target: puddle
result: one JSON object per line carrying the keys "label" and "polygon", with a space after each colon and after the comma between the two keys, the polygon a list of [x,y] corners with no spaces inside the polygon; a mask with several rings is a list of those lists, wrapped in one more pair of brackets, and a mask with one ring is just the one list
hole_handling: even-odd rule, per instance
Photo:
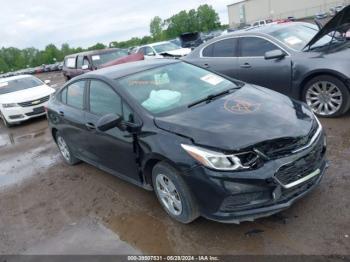
{"label": "puddle", "polygon": [[172,243],[168,236],[169,232],[169,227],[165,225],[162,221],[156,218],[141,212],[135,212],[128,214],[124,214],[117,216],[113,216],[109,218],[104,221],[108,227],[119,235],[120,239],[130,244],[148,254],[170,254],[174,253],[174,243]]}
{"label": "puddle", "polygon": [[141,252],[119,238],[114,232],[107,228],[96,220],[87,216],[80,221],[66,226],[55,236],[37,244],[29,248],[24,252],[25,254],[46,255],[102,255],[132,255],[141,254]]}
{"label": "puddle", "polygon": [[20,143],[24,141],[29,140],[40,137],[46,134],[46,132],[48,129],[49,128],[45,128],[37,130],[34,132],[28,133],[24,135],[16,135],[12,133],[6,134],[0,134],[0,148],[5,147],[10,145],[14,145],[18,143]]}
{"label": "puddle", "polygon": [[1,160],[0,179],[0,188],[18,183],[19,182],[28,177],[32,176],[36,174],[43,173],[57,161],[60,157],[58,151],[54,154],[48,154],[46,148],[40,148],[26,152],[20,152],[15,156],[11,155],[6,158]]}

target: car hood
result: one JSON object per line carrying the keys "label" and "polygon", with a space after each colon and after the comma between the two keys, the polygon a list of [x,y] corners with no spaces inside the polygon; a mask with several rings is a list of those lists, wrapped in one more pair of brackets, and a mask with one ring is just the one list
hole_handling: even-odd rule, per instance
{"label": "car hood", "polygon": [[195,144],[227,150],[237,151],[265,141],[283,138],[291,138],[304,137],[308,135],[313,125],[314,118],[312,113],[305,104],[293,100],[276,92],[260,87],[249,85],[245,86],[226,96],[217,99],[207,104],[203,103],[174,115],[155,118],[155,123],[159,128],[179,135],[188,137],[193,140]]}
{"label": "car hood", "polygon": [[191,49],[189,48],[181,48],[179,49],[173,50],[160,53],[161,55],[170,56],[174,56],[178,57],[180,56],[184,56],[190,53],[191,51]]}
{"label": "car hood", "polygon": [[117,59],[115,59],[106,63],[100,65],[98,68],[103,68],[115,65],[131,62],[137,61],[144,60],[144,56],[142,54],[136,53],[135,54],[131,54]]}
{"label": "car hood", "polygon": [[56,91],[52,88],[46,85],[42,85],[35,87],[22,90],[1,95],[0,96],[0,104],[9,103],[17,103],[35,100],[46,96],[50,95]]}
{"label": "car hood", "polygon": [[337,31],[346,34],[350,28],[350,5],[349,5],[342,10],[327,23],[323,26],[321,30],[316,34],[304,48],[305,49],[309,48],[319,40],[326,35],[332,32]]}

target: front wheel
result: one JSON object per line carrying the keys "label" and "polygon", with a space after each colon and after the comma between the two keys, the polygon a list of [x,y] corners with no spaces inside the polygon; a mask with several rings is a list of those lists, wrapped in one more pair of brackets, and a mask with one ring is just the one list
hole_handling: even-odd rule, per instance
{"label": "front wheel", "polygon": [[164,210],[174,219],[179,222],[187,224],[193,221],[199,216],[198,211],[197,205],[193,196],[188,187],[181,177],[177,170],[168,164],[164,162],[160,162],[153,167],[152,175],[153,187],[157,197]]}
{"label": "front wheel", "polygon": [[70,165],[74,165],[80,162],[80,160],[75,157],[69,147],[67,143],[63,137],[58,131],[56,134],[56,142],[62,156],[66,163]]}
{"label": "front wheel", "polygon": [[1,112],[0,112],[2,120],[3,120],[4,125],[8,128],[12,127],[12,123],[11,125],[2,114]]}
{"label": "front wheel", "polygon": [[337,78],[332,76],[328,76],[324,75],[324,76],[315,77],[308,82],[304,88],[303,97],[304,100],[317,115],[321,117],[336,117],[341,115],[345,113],[349,110],[350,104],[350,99],[349,90],[343,82]]}

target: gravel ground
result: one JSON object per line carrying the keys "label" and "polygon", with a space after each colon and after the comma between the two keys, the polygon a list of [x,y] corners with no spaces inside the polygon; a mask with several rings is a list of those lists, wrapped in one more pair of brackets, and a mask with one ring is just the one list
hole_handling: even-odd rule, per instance
{"label": "gravel ground", "polygon": [[[84,163],[73,167],[65,165],[50,135],[45,117],[34,119],[9,129],[0,124],[0,254],[193,254],[319,254],[328,255],[333,254],[350,255],[350,179],[349,175],[350,163],[350,115],[341,118],[321,120],[328,134],[328,155],[331,165],[319,187],[307,196],[282,213],[271,217],[237,225],[220,224],[200,218],[190,225],[182,225],[170,219],[161,208],[152,192],[143,190]],[[49,79],[56,89],[65,81],[60,72],[38,75],[43,80]]]}

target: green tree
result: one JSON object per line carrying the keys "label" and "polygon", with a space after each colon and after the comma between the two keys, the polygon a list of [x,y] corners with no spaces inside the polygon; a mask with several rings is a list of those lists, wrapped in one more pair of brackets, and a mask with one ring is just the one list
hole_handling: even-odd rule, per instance
{"label": "green tree", "polygon": [[210,6],[206,4],[198,7],[197,12],[198,21],[200,30],[205,32],[208,31],[220,28],[220,21],[219,16],[214,9]]}
{"label": "green tree", "polygon": [[88,48],[88,50],[97,50],[104,49],[107,47],[105,45],[101,43],[98,43]]}
{"label": "green tree", "polygon": [[155,41],[158,41],[162,39],[162,31],[163,33],[162,26],[162,19],[158,16],[157,16],[153,18],[150,23],[150,31],[151,35]]}

